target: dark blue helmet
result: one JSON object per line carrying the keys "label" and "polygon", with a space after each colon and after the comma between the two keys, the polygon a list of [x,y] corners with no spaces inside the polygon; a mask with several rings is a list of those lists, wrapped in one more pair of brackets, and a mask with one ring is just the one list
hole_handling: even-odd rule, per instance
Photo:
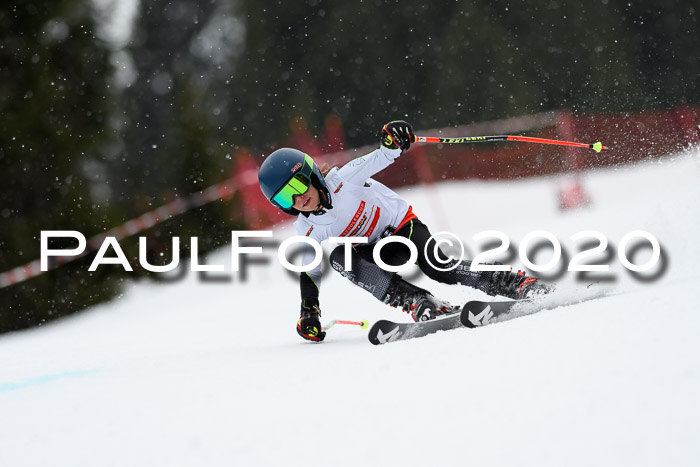
{"label": "dark blue helmet", "polygon": [[[269,155],[260,167],[258,176],[260,188],[267,199],[275,206],[290,215],[296,215],[300,212],[292,207],[294,203],[294,195],[304,193],[311,184],[319,191],[321,205],[328,210],[332,207],[330,194],[327,185],[319,168],[310,156],[298,150],[290,148],[280,148]],[[305,212],[300,214],[308,216]]]}

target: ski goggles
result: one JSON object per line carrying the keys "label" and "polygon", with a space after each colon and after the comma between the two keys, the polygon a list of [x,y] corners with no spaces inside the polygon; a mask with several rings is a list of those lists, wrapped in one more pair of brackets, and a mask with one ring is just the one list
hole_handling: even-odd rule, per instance
{"label": "ski goggles", "polygon": [[314,167],[314,162],[309,156],[305,154],[304,162],[301,168],[297,170],[291,178],[273,196],[271,200],[274,204],[283,209],[289,209],[293,207],[294,203],[294,196],[304,194],[308,190],[311,183],[311,177]]}

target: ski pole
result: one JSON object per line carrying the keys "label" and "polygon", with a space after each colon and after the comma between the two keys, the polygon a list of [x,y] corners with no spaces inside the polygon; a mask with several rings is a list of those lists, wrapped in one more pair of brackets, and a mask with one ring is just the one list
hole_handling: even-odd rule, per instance
{"label": "ski pole", "polygon": [[369,325],[368,320],[362,320],[358,322],[354,321],[340,320],[332,320],[322,327],[322,330],[326,331],[333,327],[334,325],[339,324],[359,326],[362,329],[366,329]]}
{"label": "ski pole", "polygon": [[600,141],[593,144],[589,144],[576,142],[562,141],[540,138],[522,136],[502,135],[496,136],[477,136],[450,138],[429,137],[421,136],[416,136],[416,142],[423,143],[447,143],[449,144],[487,142],[496,141],[514,141],[556,145],[589,148],[598,153],[603,149],[608,149],[605,145],[604,147]]}

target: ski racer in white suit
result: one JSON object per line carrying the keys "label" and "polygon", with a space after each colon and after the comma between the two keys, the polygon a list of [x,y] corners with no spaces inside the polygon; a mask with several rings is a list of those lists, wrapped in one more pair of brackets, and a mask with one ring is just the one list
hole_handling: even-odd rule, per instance
{"label": "ski racer in white suit", "polygon": [[[392,121],[381,129],[381,146],[372,152],[329,171],[324,177],[311,157],[295,149],[285,148],[276,150],[266,158],[259,171],[259,180],[262,191],[270,202],[288,214],[298,216],[294,225],[299,235],[307,236],[319,243],[331,237],[366,237],[369,242],[353,245],[350,257],[352,268],[346,268],[344,244],[335,248],[329,258],[333,268],[355,284],[367,290],[384,303],[402,308],[416,321],[433,319],[450,309],[449,303],[436,298],[429,292],[405,281],[398,274],[384,270],[374,262],[373,250],[379,240],[388,236],[401,236],[414,244],[418,253],[417,265],[430,278],[443,283],[464,285],[477,288],[491,295],[502,295],[516,300],[547,292],[548,287],[520,271],[476,272],[470,270],[471,262],[466,260],[446,262],[448,257],[437,248],[437,254],[428,228],[418,219],[405,199],[371,177],[396,161],[415,139],[411,125],[403,121]],[[306,340],[321,341],[326,337],[320,323],[319,293],[321,284],[321,265],[310,271],[300,273],[301,313],[296,331]],[[410,257],[409,247],[397,242],[393,242],[381,248],[380,257],[384,263],[394,266],[405,264]],[[304,251],[302,264],[310,264],[315,256],[314,250],[309,248]]]}

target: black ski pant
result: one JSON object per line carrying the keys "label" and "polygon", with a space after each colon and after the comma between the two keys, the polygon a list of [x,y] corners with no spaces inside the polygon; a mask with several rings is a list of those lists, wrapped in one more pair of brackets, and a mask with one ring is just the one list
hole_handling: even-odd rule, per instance
{"label": "black ski pant", "polygon": [[[431,238],[431,234],[426,226],[418,219],[413,219],[396,231],[392,236],[400,236],[406,238],[415,245],[418,253],[417,263],[422,272],[435,281],[448,284],[458,284],[472,287],[488,292],[491,273],[470,271],[471,261],[454,259],[446,263],[448,256],[438,248],[436,257],[435,240]],[[383,270],[373,259],[373,251],[377,244],[360,244],[352,246],[351,259],[352,270],[346,270],[345,265],[345,246],[341,245],[333,250],[329,259],[332,267],[342,275],[355,284],[369,291],[379,300],[383,300],[390,282],[396,273]],[[404,265],[410,258],[410,249],[405,245],[397,242],[393,242],[383,246],[379,255],[383,262],[392,266]]]}

